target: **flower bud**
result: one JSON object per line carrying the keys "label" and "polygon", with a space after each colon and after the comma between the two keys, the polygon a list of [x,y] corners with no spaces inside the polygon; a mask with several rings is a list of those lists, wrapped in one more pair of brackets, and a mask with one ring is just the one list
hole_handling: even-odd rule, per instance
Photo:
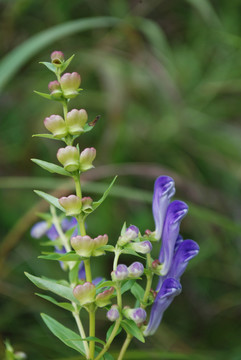
{"label": "flower bud", "polygon": [[46,117],[44,121],[44,124],[47,130],[48,130],[56,137],[61,139],[62,138],[66,136],[68,132],[67,129],[64,119],[61,116],[57,115],[51,115],[50,117]]}
{"label": "flower bud", "polygon": [[96,297],[96,305],[99,307],[103,307],[109,304],[110,304],[110,299],[113,294],[116,288],[112,287],[111,288],[106,290],[101,293],[99,293]]}
{"label": "flower bud", "polygon": [[82,151],[80,155],[80,170],[83,171],[81,172],[86,171],[94,167],[92,164],[96,156],[96,149],[92,147],[93,148],[87,148]]}
{"label": "flower bud", "polygon": [[53,99],[60,99],[62,96],[62,91],[60,83],[56,80],[55,81],[51,81],[48,85],[49,91],[50,91],[50,95],[51,95]]}
{"label": "flower bud", "polygon": [[131,248],[135,251],[139,253],[146,254],[151,252],[152,248],[152,243],[151,245],[150,241],[144,241],[140,242],[134,242],[130,244]]}
{"label": "flower bud", "polygon": [[115,321],[119,318],[120,314],[119,315],[118,307],[117,305],[113,305],[109,311],[107,313],[107,317],[110,321],[114,322]]}
{"label": "flower bud", "polygon": [[135,239],[137,238],[139,234],[139,230],[135,225],[131,225],[126,229],[125,234],[119,237],[118,241],[118,245],[123,246],[130,242],[130,241]]}
{"label": "flower bud", "polygon": [[60,82],[63,93],[65,98],[73,98],[77,96],[78,94],[78,89],[80,85],[81,81],[81,77],[80,76],[77,72],[72,72],[74,73],[66,73],[61,77]]}
{"label": "flower bud", "polygon": [[82,133],[83,133],[84,129],[83,129],[85,124],[86,124],[88,117],[86,110],[82,109],[78,110],[76,109],[74,109],[67,113],[66,122],[66,124],[68,128],[68,132],[72,135],[78,135]]}
{"label": "flower bud", "polygon": [[145,310],[141,308],[131,309],[126,307],[123,311],[124,316],[129,319],[134,321],[137,325],[142,324],[146,319],[147,315]]}
{"label": "flower bud", "polygon": [[80,305],[85,305],[94,302],[96,291],[95,285],[89,282],[87,282],[82,285],[78,285],[74,288],[73,293],[76,299],[79,301]]}
{"label": "flower bud", "polygon": [[64,56],[63,52],[59,51],[55,51],[51,53],[51,62],[56,65],[61,65],[64,60]]}
{"label": "flower bud", "polygon": [[129,273],[129,277],[134,278],[140,277],[143,273],[144,271],[144,267],[142,263],[138,262],[135,262],[131,264],[128,268]]}
{"label": "flower bud", "polygon": [[90,257],[94,246],[93,239],[92,239],[87,235],[83,236],[77,235],[79,236],[73,237],[71,239],[71,245],[78,255],[85,257]]}
{"label": "flower bud", "polygon": [[93,203],[93,199],[90,197],[83,197],[81,201],[82,201],[82,210],[87,213],[91,212],[92,210],[93,212],[92,203]]}
{"label": "flower bud", "polygon": [[70,146],[68,146],[64,148],[60,148],[57,153],[57,157],[59,161],[64,167],[64,169],[70,172],[71,172],[75,171],[79,169],[79,153],[76,147]]}
{"label": "flower bud", "polygon": [[100,249],[102,247],[106,245],[108,241],[108,237],[105,233],[105,235],[100,235],[97,237],[93,239],[88,236],[89,235],[72,237],[71,240],[71,244],[73,248],[76,252],[79,255],[84,257],[97,256],[103,255],[105,253],[104,250]]}
{"label": "flower bud", "polygon": [[74,195],[70,195],[67,197],[62,197],[58,200],[61,206],[65,209],[66,213],[66,216],[74,216],[80,214],[82,206],[82,202],[80,198],[78,196]]}
{"label": "flower bud", "polygon": [[123,264],[119,264],[116,269],[117,270],[112,271],[111,276],[112,276],[112,280],[115,281],[120,281],[125,280],[128,276],[129,274],[127,266]]}

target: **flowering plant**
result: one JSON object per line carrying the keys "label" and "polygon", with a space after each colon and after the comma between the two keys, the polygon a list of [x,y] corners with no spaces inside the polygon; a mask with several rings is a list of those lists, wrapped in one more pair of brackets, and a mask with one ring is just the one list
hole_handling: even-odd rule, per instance
{"label": "flowering plant", "polygon": [[[64,146],[57,151],[57,158],[61,166],[37,159],[33,159],[34,162],[49,172],[73,178],[75,185],[76,193],[59,199],[40,191],[34,191],[41,197],[50,203],[50,214],[41,214],[43,220],[32,226],[31,237],[40,238],[45,235],[50,239],[44,244],[53,247],[52,252],[42,254],[40,258],[59,262],[64,272],[68,275],[66,280],[55,280],[44,277],[37,277],[27,273],[26,276],[41,289],[47,290],[64,299],[64,303],[51,296],[42,294],[37,295],[73,314],[79,332],[77,333],[67,328],[48,315],[42,314],[43,320],[51,332],[67,345],[81,354],[84,358],[92,360],[114,359],[108,351],[115,337],[122,331],[126,332],[126,339],[119,353],[118,360],[122,360],[133,336],[142,342],[156,331],[166,310],[173,300],[181,291],[180,279],[188,264],[189,260],[198,254],[199,246],[193,240],[183,240],[180,234],[180,224],[189,209],[184,202],[172,199],[175,192],[174,180],[168,176],[161,176],[155,181],[153,201],[154,231],[147,230],[142,235],[137,226],[124,224],[115,246],[108,243],[108,234],[95,234],[96,238],[91,238],[86,232],[85,221],[101,204],[106,198],[116,178],[112,182],[101,198],[96,201],[89,197],[82,197],[80,174],[93,168],[93,162],[96,156],[96,150],[92,147],[80,150],[79,145],[74,145],[75,139],[94,128],[96,120],[88,123],[88,116],[86,110],[68,109],[69,100],[79,95],[81,79],[77,72],[63,74],[73,57],[65,61],[63,53],[55,50],[51,55],[51,62],[42,62],[46,67],[56,75],[57,80],[51,81],[49,85],[50,94],[36,92],[47,99],[58,101],[63,106],[63,116],[51,115],[44,120],[44,125],[51,134],[39,134],[34,136],[63,141]],[[95,257],[106,255],[110,251],[114,256],[112,271],[108,280],[101,277],[92,279],[92,267]],[[95,329],[96,313],[99,308],[105,308],[107,319],[112,322],[104,340],[96,337]],[[136,299],[135,305],[131,307],[123,303],[122,295],[129,291]],[[139,259],[128,266],[118,262],[123,253]],[[153,259],[151,253],[153,244],[157,243],[162,240],[159,258]],[[87,311],[89,318],[89,331],[87,336],[81,317],[81,311]],[[155,274],[158,278],[158,284],[155,291],[151,288]],[[146,277],[145,289],[137,282]],[[151,307],[149,321],[145,311]]]}

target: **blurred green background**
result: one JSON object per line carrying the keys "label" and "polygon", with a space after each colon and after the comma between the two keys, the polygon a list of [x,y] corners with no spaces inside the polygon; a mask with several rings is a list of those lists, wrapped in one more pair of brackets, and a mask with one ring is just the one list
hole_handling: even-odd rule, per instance
{"label": "blurred green background", "polygon": [[[37,219],[36,212],[48,208],[33,192],[33,188],[61,195],[71,191],[72,184],[45,172],[29,161],[33,157],[55,162],[58,143],[51,140],[32,138],[32,134],[44,132],[43,119],[52,114],[61,112],[60,105],[33,94],[33,89],[47,93],[47,85],[54,77],[38,61],[47,61],[52,50],[62,50],[67,57],[76,54],[69,70],[81,73],[83,91],[70,105],[74,108],[86,108],[90,120],[100,113],[101,119],[92,132],[81,138],[80,147],[94,146],[97,150],[96,168],[85,175],[84,193],[97,199],[113,175],[120,175],[109,198],[97,212],[88,218],[88,228],[91,235],[107,232],[113,245],[124,221],[138,226],[142,230],[155,228],[150,207],[154,179],[163,173],[175,178],[177,190],[176,198],[186,201],[190,206],[189,216],[183,221],[182,235],[198,242],[201,249],[199,256],[192,260],[182,280],[183,292],[169,308],[157,333],[143,344],[133,341],[125,359],[218,359],[241,360],[241,208],[240,204],[241,156],[240,96],[241,88],[241,1],[209,0],[82,0],[0,0],[0,22],[1,56],[0,67],[1,107],[0,160],[1,164],[0,195],[1,212],[0,275],[1,310],[0,319],[0,357],[3,357],[3,340],[8,337],[16,349],[25,351],[31,360],[76,358],[77,354],[52,336],[40,318],[39,313],[46,312],[70,327],[75,328],[69,315],[34,295],[36,288],[23,276],[23,271],[28,271],[38,276],[51,274],[54,279],[63,276],[58,265],[36,258],[41,250],[39,242],[30,238],[29,229]],[[111,256],[108,256],[104,269],[99,258],[95,267],[97,275],[101,270],[107,277],[111,267]],[[109,327],[103,311],[99,311],[98,337]],[[114,344],[114,353],[117,353],[118,343],[124,339],[121,335]]]}

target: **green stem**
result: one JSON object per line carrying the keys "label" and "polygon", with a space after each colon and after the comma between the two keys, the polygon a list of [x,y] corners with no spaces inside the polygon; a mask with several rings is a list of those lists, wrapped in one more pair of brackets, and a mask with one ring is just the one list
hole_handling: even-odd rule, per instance
{"label": "green stem", "polygon": [[[146,307],[146,303],[147,303],[151,288],[153,276],[153,274],[152,272],[148,272],[146,276],[147,278],[146,288],[145,291],[143,299],[141,302],[141,307],[144,308]],[[146,264],[147,270],[150,270],[151,264],[151,258],[150,254],[147,254],[147,266]]]}
{"label": "green stem", "polygon": [[115,251],[115,255],[113,265],[113,270],[115,271],[117,267],[118,261],[121,254],[121,250],[117,248]]}
{"label": "green stem", "polygon": [[61,227],[59,220],[57,216],[55,207],[51,205],[50,208],[51,213],[52,217],[53,224],[54,224],[59,235],[61,240],[62,240],[62,243],[65,248],[67,252],[71,251],[71,248],[67,238],[64,233]]}
{"label": "green stem", "polygon": [[[94,337],[95,337],[95,310],[89,312],[89,336]],[[94,360],[95,350],[95,341],[90,340],[89,345],[89,358],[90,360]]]}
{"label": "green stem", "polygon": [[128,333],[125,341],[122,347],[117,360],[122,360],[129,345],[133,337],[133,336],[129,334]]}
{"label": "green stem", "polygon": [[[73,308],[74,306],[75,311],[72,312],[73,316],[74,317],[80,334],[83,339],[87,338],[86,337],[86,336],[82,323],[80,319],[78,310],[77,309],[77,305],[73,302],[72,301]],[[88,359],[89,355],[89,348],[88,343],[87,341],[83,341],[83,343],[85,350],[86,356]]]}

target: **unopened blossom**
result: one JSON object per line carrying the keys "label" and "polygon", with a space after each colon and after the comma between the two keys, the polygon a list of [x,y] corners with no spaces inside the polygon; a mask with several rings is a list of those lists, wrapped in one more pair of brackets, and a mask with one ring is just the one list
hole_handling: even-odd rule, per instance
{"label": "unopened blossom", "polygon": [[82,285],[78,285],[74,288],[73,293],[75,297],[79,302],[81,306],[94,302],[96,293],[96,290],[95,285],[89,282],[87,282]]}
{"label": "unopened blossom", "polygon": [[111,303],[111,301],[110,300],[116,288],[112,287],[108,289],[107,289],[100,293],[96,296],[96,305],[99,307],[103,307]]}
{"label": "unopened blossom", "polygon": [[107,318],[111,321],[113,322],[117,320],[120,316],[119,312],[118,307],[117,305],[113,305],[109,311],[107,313]]}
{"label": "unopened blossom", "polygon": [[80,170],[82,171],[86,171],[94,167],[92,163],[94,160],[96,156],[96,149],[92,147],[93,148],[87,148],[85,149],[81,152],[79,160],[80,164]]}
{"label": "unopened blossom", "polygon": [[72,135],[79,135],[84,132],[84,125],[86,124],[88,117],[86,110],[82,109],[78,110],[76,109],[72,109],[71,111],[67,113],[66,120],[66,125],[68,129],[68,132]]}
{"label": "unopened blossom", "polygon": [[67,146],[64,148],[60,148],[57,153],[57,157],[59,161],[64,167],[66,171],[72,172],[78,170],[80,165],[79,158],[79,152],[77,148],[72,146]]}
{"label": "unopened blossom", "polygon": [[119,264],[116,269],[117,270],[112,271],[111,275],[114,282],[115,281],[121,281],[127,279],[127,278],[129,274],[129,272],[127,266],[123,264]]}
{"label": "unopened blossom", "polygon": [[142,254],[146,254],[151,252],[152,248],[152,243],[151,245],[150,241],[146,240],[147,241],[137,242],[133,242],[128,245],[135,251]]}
{"label": "unopened blossom", "polygon": [[128,227],[123,235],[120,236],[118,240],[118,245],[123,246],[130,242],[130,241],[134,240],[138,237],[139,233],[139,229],[134,225],[132,225]]}
{"label": "unopened blossom", "polygon": [[127,318],[132,320],[138,325],[142,324],[146,319],[147,315],[145,310],[142,308],[137,308],[133,309],[126,307],[128,308],[124,308],[123,313]]}
{"label": "unopened blossom", "polygon": [[74,195],[70,195],[67,197],[62,197],[59,199],[58,200],[61,206],[65,209],[67,217],[68,216],[75,216],[81,213],[82,203],[81,199],[78,196]]}
{"label": "unopened blossom", "polygon": [[52,81],[48,84],[48,86],[50,93],[51,97],[56,100],[59,100],[62,96],[63,95],[60,83],[56,80]]}
{"label": "unopened blossom", "polygon": [[88,235],[82,236],[79,235],[71,238],[71,244],[73,248],[76,252],[79,255],[84,257],[97,256],[103,255],[105,252],[101,248],[107,244],[108,240],[108,236],[106,234],[104,235],[100,235],[97,237],[93,239],[89,236]]}
{"label": "unopened blossom", "polygon": [[129,277],[134,278],[140,277],[143,273],[144,271],[144,267],[142,263],[138,262],[135,262],[133,263],[128,267]]}
{"label": "unopened blossom", "polygon": [[81,82],[81,78],[79,74],[76,72],[72,72],[74,73],[65,73],[65,74],[61,76],[60,81],[61,87],[65,98],[67,98],[67,99],[76,97],[78,94],[78,90]]}
{"label": "unopened blossom", "polygon": [[64,119],[61,116],[57,115],[51,115],[50,117],[46,117],[44,121],[44,124],[47,130],[49,130],[56,138],[60,138],[60,139],[66,136],[68,132],[67,129]]}
{"label": "unopened blossom", "polygon": [[53,64],[58,65],[62,64],[63,61],[64,63],[64,55],[62,51],[55,51],[51,53],[51,61]]}

